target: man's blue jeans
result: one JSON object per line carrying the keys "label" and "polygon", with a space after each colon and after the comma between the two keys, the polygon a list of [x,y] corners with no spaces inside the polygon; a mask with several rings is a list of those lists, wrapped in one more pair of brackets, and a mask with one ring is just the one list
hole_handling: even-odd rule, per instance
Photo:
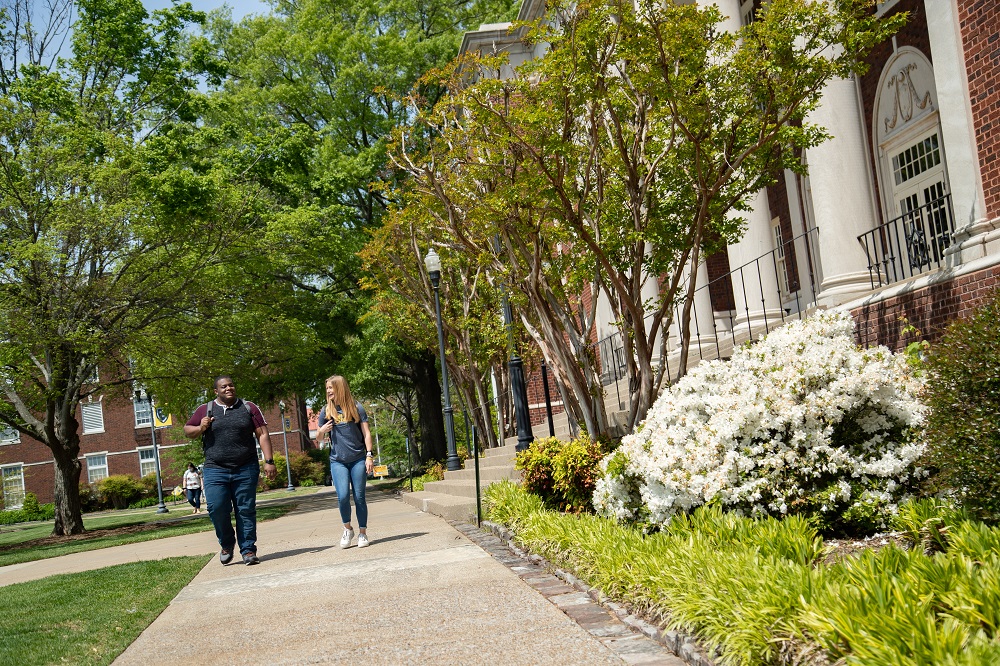
{"label": "man's blue jeans", "polygon": [[[205,466],[204,471],[204,490],[210,518],[215,528],[219,544],[224,550],[232,551],[238,540],[240,554],[256,553],[256,493],[260,470],[258,462],[254,462],[233,470]],[[232,527],[231,516],[234,512],[236,517],[236,531]]]}
{"label": "man's blue jeans", "polygon": [[359,528],[366,529],[368,512],[365,496],[365,489],[367,478],[365,457],[355,462],[347,464],[331,460],[331,474],[337,495],[341,517],[344,524],[351,524],[350,490],[353,489],[353,493]]}

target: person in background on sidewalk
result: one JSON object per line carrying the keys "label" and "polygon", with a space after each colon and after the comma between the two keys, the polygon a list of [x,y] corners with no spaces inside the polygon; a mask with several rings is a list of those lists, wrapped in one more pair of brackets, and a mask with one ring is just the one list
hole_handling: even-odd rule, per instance
{"label": "person in background on sidewalk", "polygon": [[200,506],[203,487],[202,478],[196,466],[192,463],[188,463],[187,469],[184,474],[182,483],[189,503],[194,508],[193,515],[201,513]]}
{"label": "person in background on sidewalk", "polygon": [[[183,428],[187,438],[202,437],[205,456],[203,485],[210,518],[214,526],[221,549],[219,559],[224,566],[232,562],[234,549],[238,545],[245,565],[259,564],[256,545],[256,494],[260,473],[257,450],[258,439],[264,459],[264,470],[266,477],[274,479],[276,472],[266,422],[258,406],[237,397],[234,382],[229,376],[220,376],[214,382],[215,400],[199,407]],[[231,517],[235,513],[236,529],[234,533]]]}
{"label": "person in background on sidewalk", "polygon": [[318,444],[329,441],[331,474],[337,495],[344,530],[340,543],[340,548],[349,548],[355,534],[351,520],[350,498],[352,488],[359,529],[357,545],[361,549],[369,545],[367,533],[367,506],[365,496],[367,476],[373,473],[372,438],[366,413],[362,405],[355,401],[345,378],[334,374],[325,381],[327,403],[318,416]]}

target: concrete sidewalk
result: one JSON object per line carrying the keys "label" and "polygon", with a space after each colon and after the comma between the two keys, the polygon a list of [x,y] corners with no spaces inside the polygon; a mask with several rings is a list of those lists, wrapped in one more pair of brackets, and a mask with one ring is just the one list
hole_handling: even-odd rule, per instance
{"label": "concrete sidewalk", "polygon": [[[241,563],[223,567],[215,557],[114,663],[144,666],[151,663],[372,664],[683,664],[653,642],[632,632],[600,607],[584,609],[580,601],[552,587],[544,571],[516,565],[500,552],[489,553],[439,517],[420,512],[389,494],[369,491],[369,548],[339,549],[341,525],[332,489],[325,489],[299,501],[299,508],[282,518],[260,524],[258,545],[261,564],[249,568]],[[15,573],[26,579],[131,561],[218,551],[212,531],[78,554],[3,569],[4,578]]]}

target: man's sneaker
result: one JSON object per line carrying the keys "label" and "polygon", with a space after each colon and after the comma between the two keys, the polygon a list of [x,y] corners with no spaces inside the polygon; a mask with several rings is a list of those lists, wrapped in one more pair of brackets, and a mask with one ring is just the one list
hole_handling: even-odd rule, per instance
{"label": "man's sneaker", "polygon": [[243,554],[243,560],[244,564],[248,566],[253,565],[259,564],[260,561],[256,554],[248,552]]}
{"label": "man's sneaker", "polygon": [[369,546],[369,540],[366,533],[359,533],[358,537],[357,548],[363,548]]}
{"label": "man's sneaker", "polygon": [[219,558],[220,562],[224,565],[230,564],[233,558],[233,550],[231,549],[229,550],[223,549],[220,551]]}
{"label": "man's sneaker", "polygon": [[353,528],[346,528],[344,532],[340,541],[340,547],[343,549],[349,548],[352,540],[353,540],[355,533]]}

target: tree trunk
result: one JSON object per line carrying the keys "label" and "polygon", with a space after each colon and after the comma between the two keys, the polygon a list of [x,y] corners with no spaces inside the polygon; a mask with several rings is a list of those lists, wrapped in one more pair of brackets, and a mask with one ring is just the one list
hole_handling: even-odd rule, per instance
{"label": "tree trunk", "polygon": [[420,459],[423,464],[433,460],[444,461],[447,456],[447,448],[445,439],[441,385],[438,376],[437,366],[434,358],[429,352],[411,359],[414,382],[414,388],[419,416],[419,427],[421,444]]}
{"label": "tree trunk", "polygon": [[58,445],[51,447],[54,453],[54,495],[55,517],[53,535],[60,536],[79,534],[84,532],[79,487],[81,470],[82,466],[78,458],[79,442],[65,446]]}

